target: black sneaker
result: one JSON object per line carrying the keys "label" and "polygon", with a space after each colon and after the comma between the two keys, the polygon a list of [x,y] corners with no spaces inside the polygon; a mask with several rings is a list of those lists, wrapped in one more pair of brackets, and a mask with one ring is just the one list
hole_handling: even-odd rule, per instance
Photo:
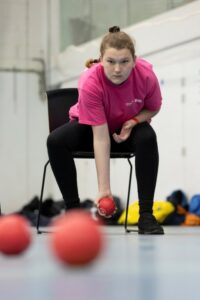
{"label": "black sneaker", "polygon": [[154,216],[150,213],[143,213],[140,217],[138,223],[138,233],[141,234],[164,234],[164,231],[160,224],[159,224]]}

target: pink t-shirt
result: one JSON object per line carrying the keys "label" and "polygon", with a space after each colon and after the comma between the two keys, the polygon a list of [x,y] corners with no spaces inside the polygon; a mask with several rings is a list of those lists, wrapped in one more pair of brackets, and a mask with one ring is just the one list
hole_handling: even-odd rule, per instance
{"label": "pink t-shirt", "polygon": [[71,107],[69,114],[71,119],[78,119],[80,124],[95,125],[99,125],[107,123],[110,131],[112,134],[117,129],[121,128],[124,122],[137,115],[141,110],[146,109],[152,111],[159,110],[162,99],[159,84],[156,76],[152,69],[152,65],[140,58],[137,58],[135,66],[128,78],[125,82],[119,85],[116,85],[106,78],[103,67],[100,63],[94,64],[91,68],[84,71],[80,78],[78,86],[79,96],[78,103]]}

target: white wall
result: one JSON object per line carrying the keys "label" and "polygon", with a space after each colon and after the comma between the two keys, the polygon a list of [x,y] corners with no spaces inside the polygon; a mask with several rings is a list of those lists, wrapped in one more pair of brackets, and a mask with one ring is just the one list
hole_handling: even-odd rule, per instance
{"label": "white wall", "polygon": [[[199,57],[200,51],[200,1],[196,1],[190,4],[174,10],[133,26],[123,29],[127,32],[136,40],[136,44],[137,54],[144,57],[154,64],[154,68],[160,81],[163,98],[163,108],[159,115],[155,117],[152,124],[157,133],[160,152],[160,164],[157,188],[155,197],[157,200],[164,199],[175,189],[181,189],[187,193],[189,197],[196,193],[200,193],[199,179],[200,181],[200,161],[197,156],[200,151],[200,140],[198,134],[200,127],[200,120],[199,116],[200,110],[200,61]],[[90,57],[97,58],[99,55],[99,45],[101,38],[89,42],[78,47],[71,46],[58,56],[58,65],[65,80],[64,86],[76,86],[79,75],[83,68],[85,60]],[[126,199],[126,193],[128,173],[128,169],[124,162],[112,162],[111,168],[113,192],[122,197],[122,199]],[[80,189],[82,197],[89,195],[93,198],[96,192],[96,178],[90,175],[83,182],[80,177]],[[132,189],[132,199],[137,199],[136,183],[134,182]],[[88,162],[84,167],[86,171],[85,174],[90,174],[91,170]],[[92,165],[92,173],[94,172]],[[79,171],[81,175],[81,167]]]}

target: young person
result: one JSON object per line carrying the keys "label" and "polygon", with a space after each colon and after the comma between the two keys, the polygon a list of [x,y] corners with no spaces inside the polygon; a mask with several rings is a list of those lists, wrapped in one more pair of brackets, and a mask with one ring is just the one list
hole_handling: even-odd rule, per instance
{"label": "young person", "polygon": [[106,196],[112,197],[110,182],[110,152],[135,151],[135,165],[140,211],[138,226],[140,234],[164,234],[163,228],[157,222],[152,213],[153,200],[157,178],[159,156],[156,135],[150,124],[151,119],[159,112],[161,105],[161,94],[157,78],[152,69],[151,65],[143,59],[136,57],[134,44],[129,35],[121,31],[119,27],[113,26],[103,38],[100,47],[100,60],[90,60],[88,64],[89,68],[82,73],[78,85],[79,96],[78,103],[70,109],[70,117],[71,121],[52,132],[48,138],[47,144],[50,163],[67,208],[68,209],[78,207],[80,203],[77,184],[77,177],[72,152],[77,150],[94,151],[98,183],[98,190],[97,201]]}

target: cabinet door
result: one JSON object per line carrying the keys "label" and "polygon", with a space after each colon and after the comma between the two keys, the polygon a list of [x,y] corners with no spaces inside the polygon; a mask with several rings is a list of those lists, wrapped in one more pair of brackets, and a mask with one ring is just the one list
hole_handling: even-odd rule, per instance
{"label": "cabinet door", "polygon": [[158,178],[155,198],[159,199],[161,198],[165,199],[168,194],[175,189],[182,188],[184,183],[183,163],[184,159],[183,138],[183,124],[185,121],[183,117],[182,88],[183,77],[181,64],[172,64],[169,66],[163,66],[156,70],[156,73],[159,79],[160,83],[163,100],[162,108],[158,115],[153,119],[152,124],[156,131],[157,135],[160,157]]}
{"label": "cabinet door", "polygon": [[184,117],[185,121],[184,132],[184,140],[186,152],[185,155],[184,171],[185,181],[185,188],[191,196],[196,193],[200,193],[200,130],[200,59],[195,59],[184,63],[183,65],[184,71],[186,78],[184,91],[185,95],[184,110],[185,112]]}

